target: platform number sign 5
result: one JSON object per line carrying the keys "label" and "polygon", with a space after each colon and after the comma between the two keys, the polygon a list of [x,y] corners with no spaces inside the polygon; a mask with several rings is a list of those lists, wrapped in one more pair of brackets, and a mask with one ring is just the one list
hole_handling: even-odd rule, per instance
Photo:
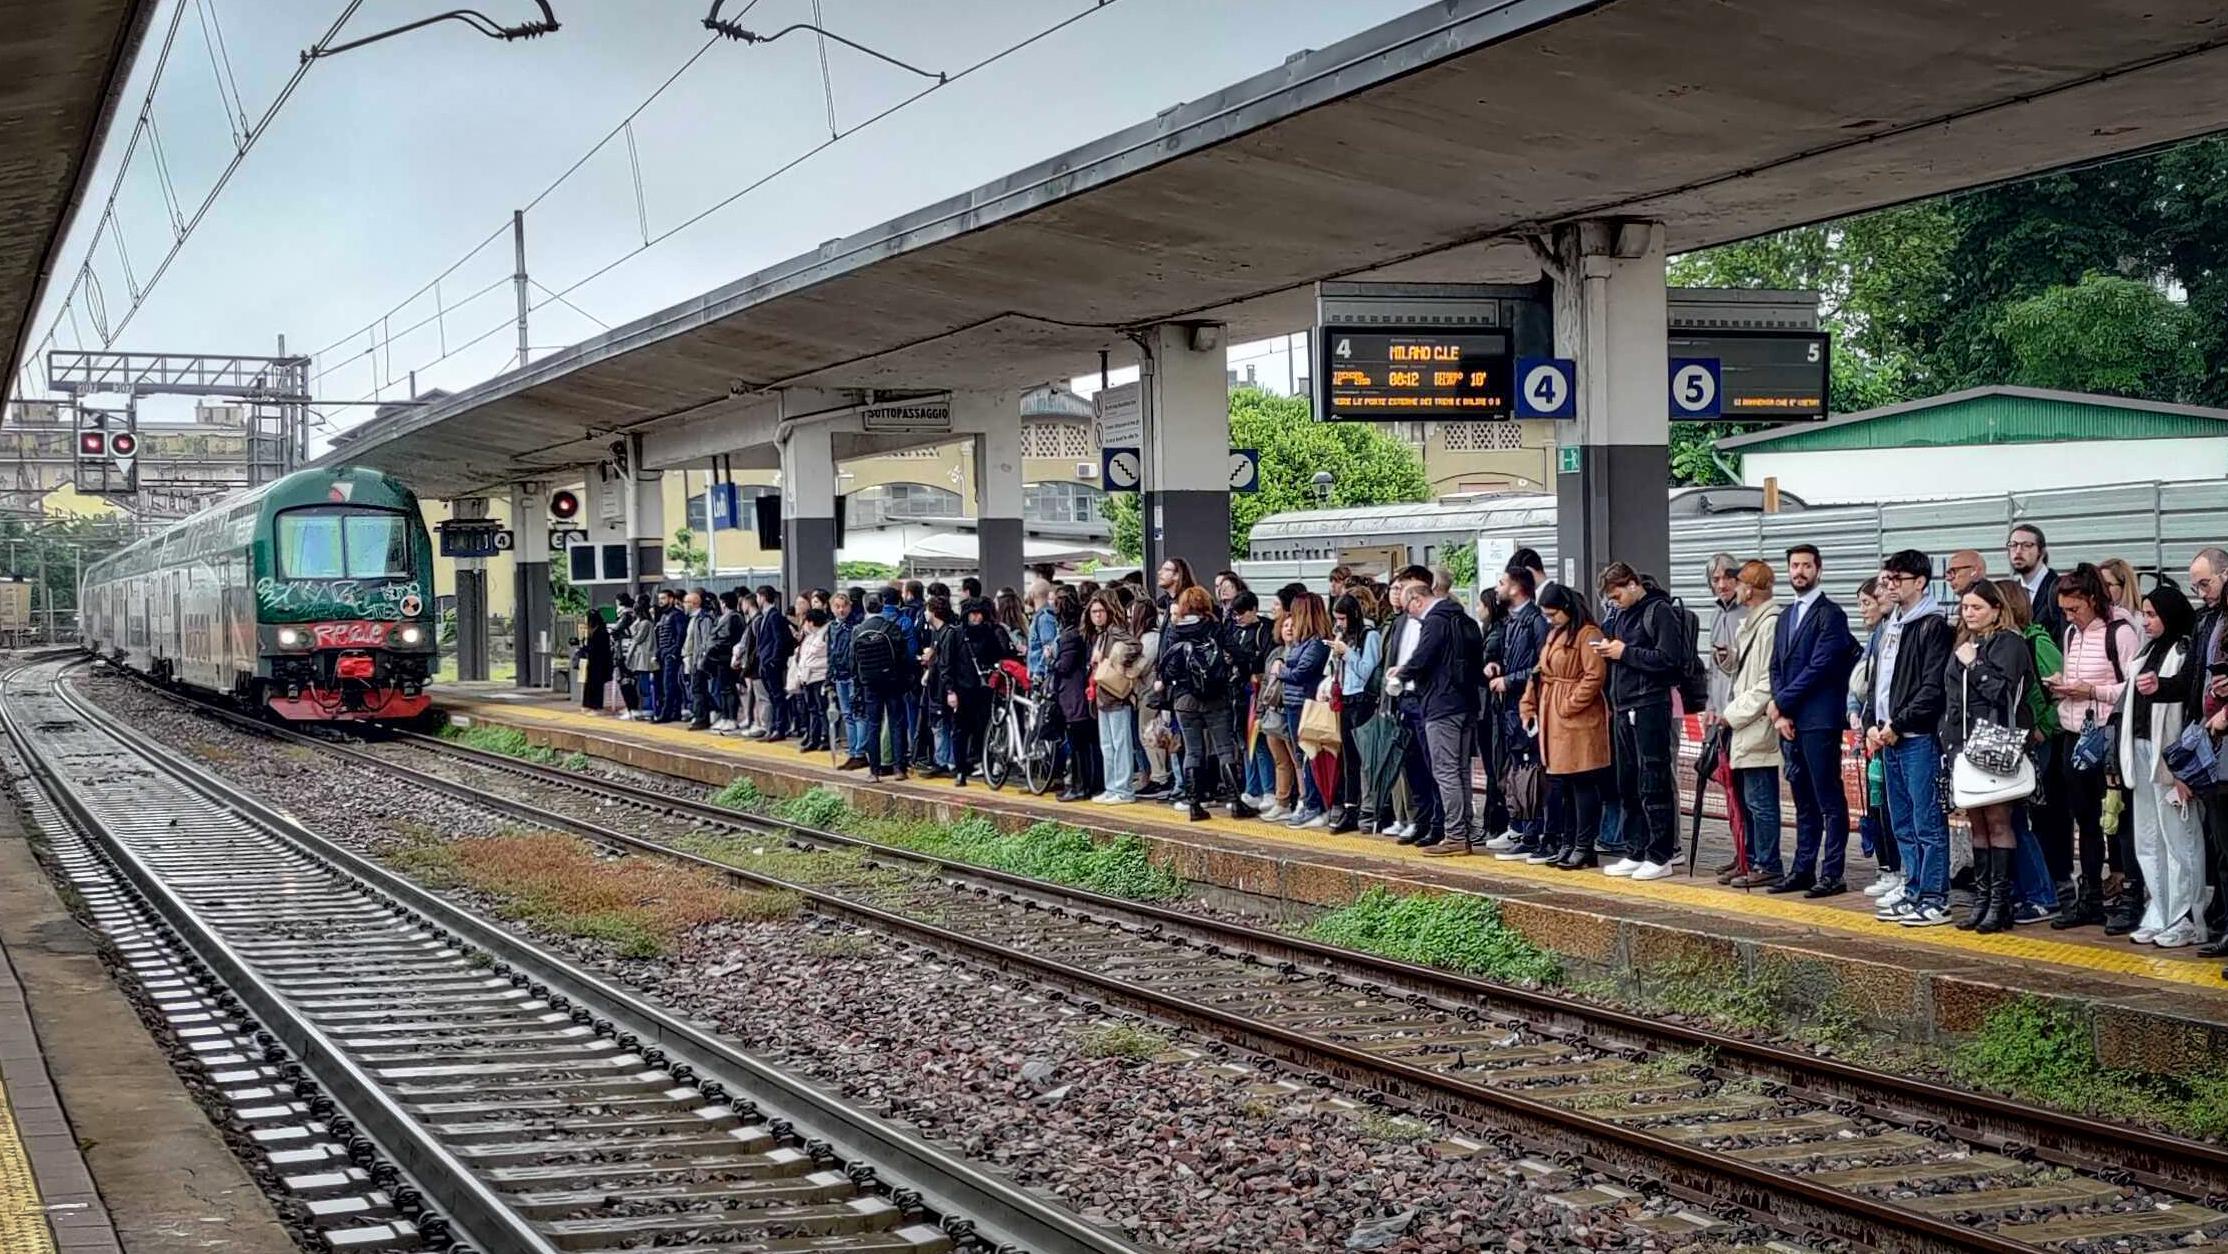
{"label": "platform number sign 5", "polygon": [[1572,359],[1539,357],[1521,357],[1516,361],[1515,376],[1517,385],[1514,414],[1518,419],[1575,419],[1575,363]]}
{"label": "platform number sign 5", "polygon": [[1715,358],[1688,358],[1669,361],[1670,396],[1670,417],[1675,420],[1704,420],[1717,418],[1721,411],[1721,362]]}

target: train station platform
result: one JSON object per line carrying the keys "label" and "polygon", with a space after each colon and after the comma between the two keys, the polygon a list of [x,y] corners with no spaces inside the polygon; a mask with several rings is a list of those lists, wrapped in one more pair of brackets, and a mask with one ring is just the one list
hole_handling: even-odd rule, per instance
{"label": "train station platform", "polygon": [[[1821,901],[1720,887],[1707,872],[1731,848],[1722,822],[1705,821],[1699,874],[1643,883],[1477,856],[1433,859],[1381,837],[1343,836],[1221,816],[1191,824],[1164,805],[1102,806],[973,785],[956,790],[947,779],[876,784],[860,772],[835,772],[827,755],[668,725],[631,722],[584,710],[575,701],[496,685],[451,685],[436,692],[436,707],[479,724],[512,727],[538,743],[718,786],[745,776],[776,797],[823,784],[866,812],[948,817],[975,809],[1014,829],[1050,818],[1102,835],[1136,834],[1191,883],[1311,906],[1340,906],[1374,885],[1398,892],[1466,890],[1496,898],[1505,921],[1585,975],[1611,978],[1633,995],[1645,994],[1653,973],[1729,969],[1798,989],[1803,998],[1838,999],[1870,1022],[1918,1040],[1947,1040],[1978,1028],[1990,1012],[2023,994],[2073,1003],[2092,1016],[2101,1057],[2110,1066],[2169,1072],[2203,1067],[2228,1049],[2228,986],[2218,961],[2129,943],[2092,927],[2059,933],[2039,924],[1987,936],[1945,927],[1909,929],[1875,921],[1872,900],[1855,891]],[[1851,883],[1869,878],[1870,866],[1850,841]]]}
{"label": "train station platform", "polygon": [[73,918],[38,864],[15,810],[0,808],[0,1251],[10,1254],[287,1254],[300,1249],[253,1180],[200,1108],[103,964],[94,935]]}

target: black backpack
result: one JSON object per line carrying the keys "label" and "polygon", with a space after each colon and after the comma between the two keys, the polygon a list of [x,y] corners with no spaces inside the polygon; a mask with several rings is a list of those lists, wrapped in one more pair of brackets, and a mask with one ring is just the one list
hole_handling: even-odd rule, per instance
{"label": "black backpack", "polygon": [[1709,697],[1708,673],[1699,652],[1699,616],[1678,599],[1669,601],[1683,634],[1683,641],[1664,639],[1657,642],[1658,646],[1668,651],[1675,650],[1682,663],[1675,685],[1686,712],[1697,714],[1707,709]]}
{"label": "black backpack", "polygon": [[887,618],[875,616],[860,625],[853,633],[851,646],[853,674],[858,681],[878,689],[886,687],[898,676],[901,650],[898,640],[899,625]]}
{"label": "black backpack", "polygon": [[1192,697],[1203,702],[1217,701],[1228,697],[1233,690],[1236,668],[1229,651],[1215,634],[1208,635],[1178,643],[1175,671]]}

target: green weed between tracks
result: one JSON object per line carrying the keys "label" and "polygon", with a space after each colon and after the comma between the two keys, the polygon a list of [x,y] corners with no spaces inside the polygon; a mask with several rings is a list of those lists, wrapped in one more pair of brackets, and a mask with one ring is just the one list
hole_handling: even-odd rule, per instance
{"label": "green weed between tracks", "polygon": [[1018,833],[1004,834],[985,816],[972,813],[949,825],[926,820],[873,817],[858,813],[832,791],[818,787],[784,800],[770,801],[747,781],[738,780],[711,796],[711,803],[826,831],[839,832],[941,858],[991,868],[1130,900],[1159,901],[1181,896],[1183,881],[1165,866],[1153,863],[1144,841],[1130,834],[1102,844],[1080,829],[1063,823],[1039,822]]}
{"label": "green weed between tracks", "polygon": [[1952,1074],[1961,1083],[2089,1115],[2155,1123],[2182,1135],[2209,1140],[2228,1133],[2228,1070],[2171,1076],[2104,1067],[2096,1049],[2091,1016],[2081,1009],[2022,998],[1993,1011],[1979,1031],[1957,1048],[1951,1063]]}
{"label": "green weed between tracks", "polygon": [[1321,917],[1304,932],[1308,938],[1387,957],[1501,980],[1547,985],[1559,982],[1562,972],[1557,958],[1502,922],[1496,903],[1487,898],[1468,895],[1396,895],[1381,887],[1372,887],[1347,906]]}
{"label": "green weed between tracks", "polygon": [[439,730],[439,737],[466,747],[507,756],[544,766],[562,766],[568,769],[581,769],[589,763],[584,754],[563,755],[549,747],[533,744],[523,732],[510,728],[490,726],[461,726],[446,723]]}

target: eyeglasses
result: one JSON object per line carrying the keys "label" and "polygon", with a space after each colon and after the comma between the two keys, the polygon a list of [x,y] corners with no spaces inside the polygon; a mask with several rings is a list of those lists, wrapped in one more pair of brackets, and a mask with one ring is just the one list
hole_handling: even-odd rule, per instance
{"label": "eyeglasses", "polygon": [[2040,546],[2036,541],[2019,539],[2008,540],[2005,547],[2009,551],[2020,551],[2039,550]]}

